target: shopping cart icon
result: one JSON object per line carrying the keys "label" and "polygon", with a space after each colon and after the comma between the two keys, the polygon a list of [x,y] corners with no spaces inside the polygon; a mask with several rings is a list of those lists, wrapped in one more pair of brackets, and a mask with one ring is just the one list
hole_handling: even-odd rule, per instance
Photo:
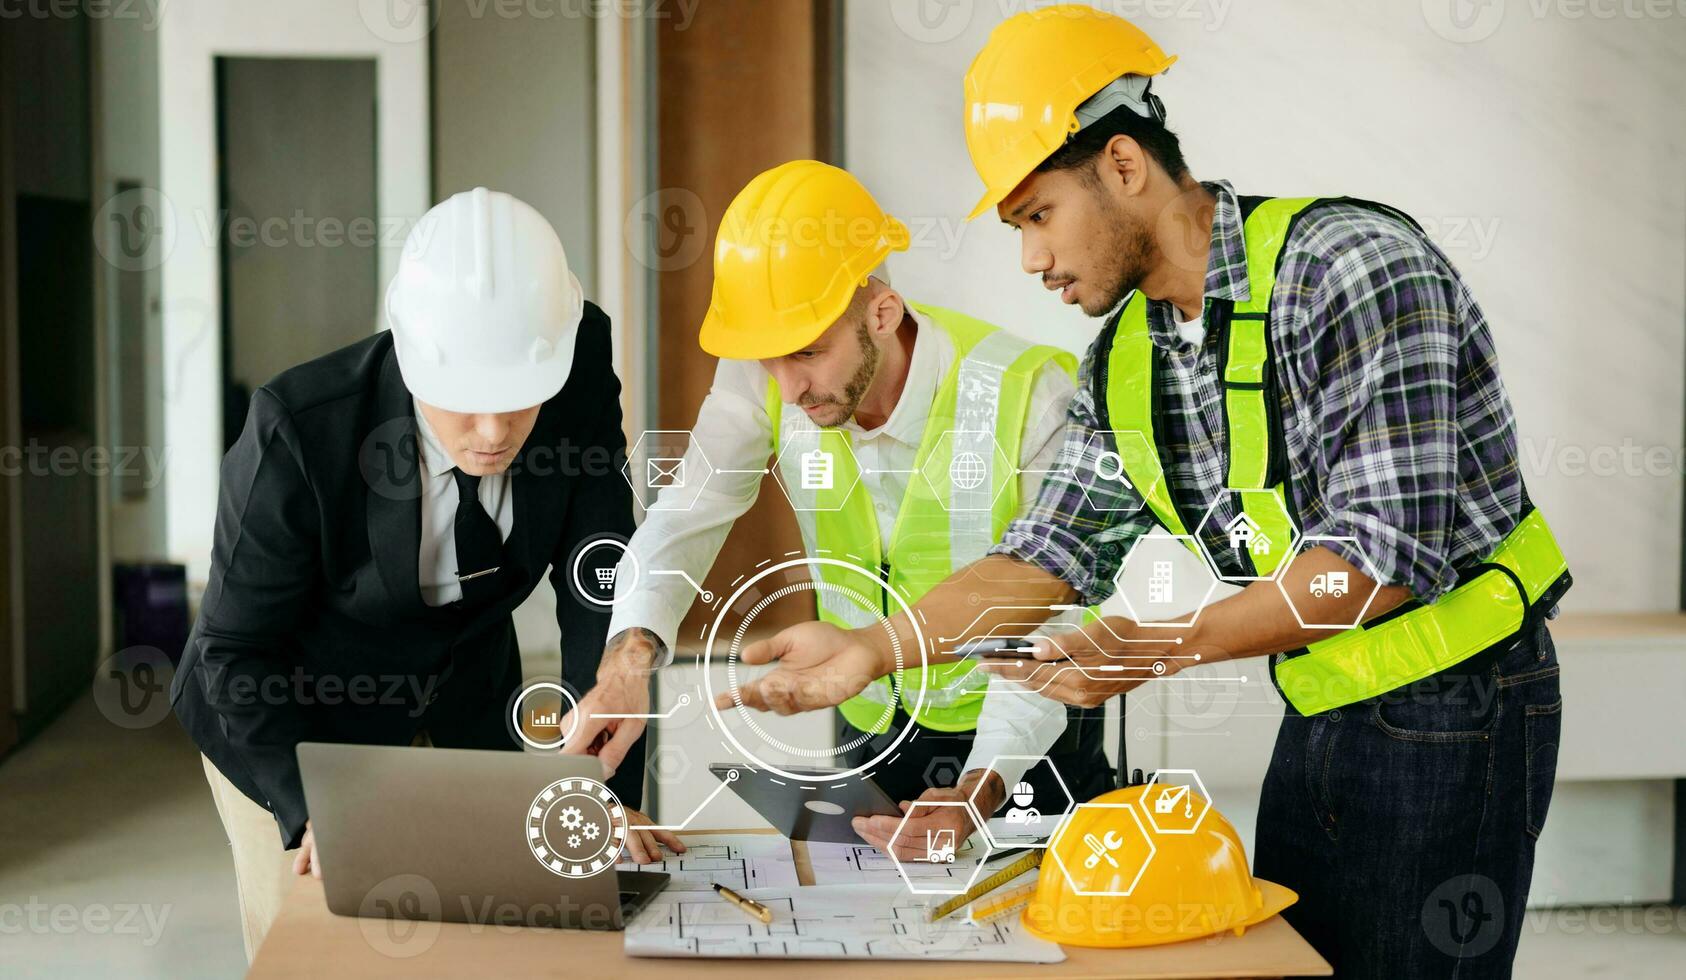
{"label": "shopping cart icon", "polygon": [[599,567],[594,570],[597,583],[599,588],[606,591],[614,589],[618,567]]}

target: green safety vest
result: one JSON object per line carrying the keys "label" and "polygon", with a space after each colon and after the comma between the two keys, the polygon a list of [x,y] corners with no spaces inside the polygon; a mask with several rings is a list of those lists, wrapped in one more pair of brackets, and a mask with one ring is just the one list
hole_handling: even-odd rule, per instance
{"label": "green safety vest", "polygon": [[[1431,605],[1410,601],[1387,614],[1296,651],[1273,657],[1273,676],[1284,697],[1303,715],[1312,715],[1377,696],[1455,665],[1508,639],[1551,608],[1571,584],[1566,561],[1541,513],[1528,502],[1524,491],[1524,512],[1514,530],[1482,562],[1460,572],[1460,584]],[[1250,293],[1248,301],[1235,303],[1226,331],[1221,369],[1229,456],[1225,489],[1236,492],[1243,512],[1261,533],[1285,546],[1243,555],[1262,579],[1271,577],[1286,556],[1293,529],[1292,504],[1284,488],[1288,470],[1270,356],[1270,306],[1280,253],[1297,217],[1328,198],[1281,198],[1260,201],[1243,222]],[[1145,298],[1138,290],[1119,313],[1096,400],[1107,412],[1106,428],[1116,432],[1140,432],[1144,438],[1117,440],[1124,470],[1160,523],[1175,535],[1189,534],[1164,484],[1154,431],[1154,354],[1147,321]],[[1411,220],[1380,204],[1342,199]]]}
{"label": "green safety vest", "polygon": [[[875,501],[857,488],[860,476],[846,429],[816,427],[800,407],[784,404],[776,381],[770,378],[766,396],[769,418],[776,420],[773,450],[809,555],[837,558],[875,573],[896,592],[894,600],[882,587],[849,570],[830,565],[813,565],[819,618],[850,629],[875,624],[910,605],[951,574],[984,556],[1019,509],[1017,467],[1035,376],[1050,361],[1074,376],[1075,358],[1058,348],[1029,344],[992,325],[947,309],[910,304],[954,343],[955,359],[938,387],[887,549],[883,548]],[[975,728],[989,676],[971,661],[926,666],[919,651],[907,649],[903,669],[878,679],[839,707],[845,719],[862,732],[886,732],[900,704],[921,726],[940,731],[967,731]]]}

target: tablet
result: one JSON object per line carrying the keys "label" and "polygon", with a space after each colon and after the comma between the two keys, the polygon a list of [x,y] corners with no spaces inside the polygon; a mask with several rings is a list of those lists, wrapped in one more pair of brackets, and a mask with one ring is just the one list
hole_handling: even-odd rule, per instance
{"label": "tablet", "polygon": [[[715,763],[708,768],[776,829],[789,839],[841,843],[860,843],[861,839],[850,823],[855,816],[886,815],[901,816],[899,805],[868,776],[858,775],[842,778],[836,784],[797,782],[772,772],[741,764]],[[810,775],[838,774],[841,778],[848,770],[814,767],[786,766],[787,771]]]}

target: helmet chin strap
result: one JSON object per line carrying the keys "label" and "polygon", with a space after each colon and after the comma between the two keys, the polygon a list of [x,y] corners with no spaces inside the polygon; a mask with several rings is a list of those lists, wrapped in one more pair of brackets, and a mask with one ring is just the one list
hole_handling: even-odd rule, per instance
{"label": "helmet chin strap", "polygon": [[1111,82],[1077,107],[1075,113],[1079,130],[1093,124],[1120,106],[1125,106],[1139,116],[1165,123],[1165,111],[1161,100],[1151,92],[1152,77],[1138,74],[1126,74]]}

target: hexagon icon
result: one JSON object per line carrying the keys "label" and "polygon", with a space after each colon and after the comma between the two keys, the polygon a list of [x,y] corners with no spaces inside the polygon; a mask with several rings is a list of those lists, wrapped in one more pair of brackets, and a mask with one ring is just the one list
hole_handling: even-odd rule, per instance
{"label": "hexagon icon", "polygon": [[952,787],[956,784],[961,773],[962,760],[956,756],[935,756],[928,762],[923,775],[928,787]]}
{"label": "hexagon icon", "polygon": [[688,511],[694,506],[706,482],[716,472],[690,430],[644,430],[631,448],[621,471],[642,506],[648,511]]}
{"label": "hexagon icon", "polygon": [[[980,826],[994,848],[1023,847],[1044,850],[1054,830],[1075,806],[1075,800],[1058,769],[1047,756],[1001,755],[991,760],[988,767],[993,770],[999,761],[1010,760],[1032,763],[1046,762],[1055,779],[1062,798],[1047,802],[1035,795],[1015,792],[1021,787],[1030,787],[1023,780],[1008,789],[1005,816],[983,815],[977,804],[977,794],[983,787],[982,781],[969,799],[975,814],[987,817]],[[1056,814],[1052,807],[1057,804],[1059,808]]]}
{"label": "hexagon icon", "polygon": [[[1193,835],[1212,807],[1211,798],[1197,772],[1191,769],[1162,769],[1156,771],[1147,782],[1149,788],[1142,797],[1147,818],[1156,833],[1167,835]],[[1188,778],[1172,781],[1165,780],[1167,776]],[[1161,787],[1157,792],[1150,787]]]}
{"label": "hexagon icon", "polygon": [[1353,628],[1364,621],[1369,608],[1381,587],[1380,576],[1354,536],[1306,535],[1300,540],[1294,553],[1284,565],[1290,566],[1308,551],[1332,542],[1343,542],[1351,545],[1351,551],[1359,556],[1371,584],[1364,602],[1351,622],[1331,623],[1309,621],[1297,604],[1294,592],[1301,592],[1300,601],[1347,595],[1352,587],[1348,573],[1333,571],[1316,574],[1300,589],[1290,590],[1286,584],[1287,566],[1276,582],[1300,626],[1305,629],[1327,629],[1344,630]]}
{"label": "hexagon icon", "polygon": [[983,822],[969,801],[914,801],[889,840],[889,856],[912,894],[925,895],[960,895],[969,889],[979,876],[993,849],[986,834],[976,835],[982,847],[969,873],[962,871],[957,854],[968,839],[949,831],[927,831],[925,839],[910,841],[924,853],[924,859],[905,863],[895,855],[895,845],[905,832],[908,821],[916,815],[927,818],[935,808],[954,807],[964,808],[976,826],[982,826]]}
{"label": "hexagon icon", "polygon": [[663,785],[671,785],[683,783],[693,768],[689,758],[680,745],[674,744],[659,744],[650,755],[646,765],[647,772],[656,783]]}
{"label": "hexagon icon", "polygon": [[1091,507],[1097,510],[1120,513],[1133,513],[1145,506],[1145,499],[1156,491],[1162,479],[1162,473],[1147,487],[1136,487],[1127,474],[1151,467],[1158,472],[1157,455],[1152,443],[1145,434],[1137,430],[1106,430],[1092,433],[1085,447],[1085,458],[1094,458],[1094,465],[1077,472],[1076,479]]}
{"label": "hexagon icon", "polygon": [[[990,511],[1009,480],[1016,477],[1017,467],[1001,447],[992,431],[949,430],[943,433],[919,470],[919,474],[928,490],[943,508],[950,511]],[[991,472],[1006,475],[1006,479],[991,479]]]}
{"label": "hexagon icon", "polygon": [[1219,583],[1194,536],[1153,533],[1138,538],[1125,556],[1115,579],[1116,591],[1133,621],[1144,627],[1167,628],[1186,628],[1192,625],[1211,598]]}
{"label": "hexagon icon", "polygon": [[853,453],[847,433],[838,429],[807,426],[786,430],[780,442],[780,451],[773,467],[775,479],[795,511],[840,511],[860,481],[860,465]]}
{"label": "hexagon icon", "polygon": [[[1205,554],[1212,570],[1220,580],[1232,583],[1275,580],[1288,562],[1280,561],[1270,575],[1241,575],[1223,573],[1223,564],[1207,545],[1204,534],[1208,524],[1221,520],[1228,550],[1237,554],[1245,552],[1250,559],[1261,559],[1273,554],[1291,556],[1299,535],[1298,530],[1282,498],[1271,489],[1248,489],[1226,488],[1208,506],[1194,532],[1194,536]],[[1286,527],[1286,540],[1277,540],[1283,533],[1267,529]]]}
{"label": "hexagon icon", "polygon": [[1077,805],[1068,819],[1062,822],[1049,844],[1049,853],[1073,890],[1077,895],[1125,897],[1130,895],[1158,849],[1132,803],[1085,802]]}

